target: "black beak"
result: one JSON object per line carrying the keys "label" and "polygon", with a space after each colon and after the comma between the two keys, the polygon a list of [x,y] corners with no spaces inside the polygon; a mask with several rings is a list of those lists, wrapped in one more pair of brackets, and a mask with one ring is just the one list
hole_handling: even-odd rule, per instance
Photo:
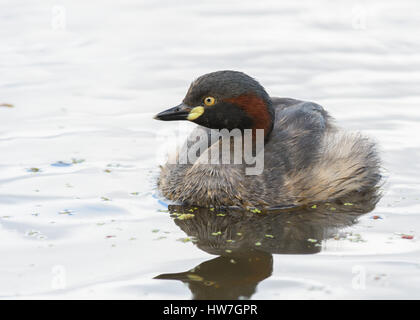
{"label": "black beak", "polygon": [[183,103],[179,104],[179,105],[159,113],[153,119],[166,121],[181,120],[186,120],[192,108],[188,106]]}

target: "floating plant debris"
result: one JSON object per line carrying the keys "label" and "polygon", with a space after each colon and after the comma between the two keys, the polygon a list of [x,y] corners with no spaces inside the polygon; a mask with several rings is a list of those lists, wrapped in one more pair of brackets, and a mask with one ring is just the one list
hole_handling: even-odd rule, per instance
{"label": "floating plant debris", "polygon": [[315,243],[319,241],[316,239],[308,238],[307,241],[313,243]]}
{"label": "floating plant debris", "polygon": [[216,232],[212,232],[211,235],[216,236],[220,235],[223,233],[220,231]]}
{"label": "floating plant debris", "polygon": [[43,171],[39,168],[34,167],[27,169],[28,172],[32,172],[35,173]]}
{"label": "floating plant debris", "polygon": [[73,158],[71,159],[73,164],[79,164],[85,162],[85,159],[79,159]]}
{"label": "floating plant debris", "polygon": [[312,205],[311,208],[316,209],[317,207],[316,203],[315,205]]}
{"label": "floating plant debris", "polygon": [[73,212],[73,210],[65,209],[63,210],[58,212],[58,214],[63,215],[73,215],[74,210]]}
{"label": "floating plant debris", "polygon": [[5,103],[1,103],[0,106],[1,107],[14,108],[14,105],[13,104]]}
{"label": "floating plant debris", "polygon": [[30,230],[26,232],[25,235],[30,237],[34,237],[40,240],[46,239],[46,236],[44,235],[39,231],[34,230]]}
{"label": "floating plant debris", "polygon": [[256,241],[255,246],[261,246],[261,242],[257,242]]}
{"label": "floating plant debris", "polygon": [[265,237],[270,238],[274,238],[274,236],[270,234],[266,234]]}
{"label": "floating plant debris", "polygon": [[407,239],[411,240],[415,238],[414,237],[413,235],[404,234],[402,235],[401,236],[402,239]]}
{"label": "floating plant debris", "polygon": [[193,214],[179,214],[176,219],[183,220],[185,220],[190,219],[195,217],[195,215]]}
{"label": "floating plant debris", "polygon": [[361,238],[363,237],[359,234],[355,234],[349,233],[351,234],[348,234],[346,238],[350,241],[353,242],[365,242],[367,241]]}

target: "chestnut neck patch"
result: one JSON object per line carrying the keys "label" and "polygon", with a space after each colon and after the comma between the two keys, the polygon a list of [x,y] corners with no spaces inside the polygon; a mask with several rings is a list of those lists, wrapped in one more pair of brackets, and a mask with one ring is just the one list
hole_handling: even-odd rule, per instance
{"label": "chestnut neck patch", "polygon": [[266,138],[271,131],[273,126],[273,117],[269,110],[269,105],[263,99],[252,93],[247,93],[234,98],[230,98],[225,100],[227,102],[236,105],[246,112],[246,113],[253,121],[253,125],[251,129],[264,129],[264,134]]}

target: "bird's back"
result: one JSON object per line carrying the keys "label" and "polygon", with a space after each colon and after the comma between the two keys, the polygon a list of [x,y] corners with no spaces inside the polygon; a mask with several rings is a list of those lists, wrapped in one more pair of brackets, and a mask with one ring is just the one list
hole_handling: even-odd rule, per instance
{"label": "bird's back", "polygon": [[273,130],[265,146],[265,152],[264,171],[260,176],[246,177],[248,187],[256,192],[250,194],[259,194],[251,201],[272,204],[290,204],[297,205],[315,202],[331,200],[343,197],[353,192],[363,192],[377,186],[381,178],[379,160],[374,142],[359,133],[352,133],[346,132],[336,127],[328,113],[319,104],[288,98],[272,98],[275,114],[275,122]]}

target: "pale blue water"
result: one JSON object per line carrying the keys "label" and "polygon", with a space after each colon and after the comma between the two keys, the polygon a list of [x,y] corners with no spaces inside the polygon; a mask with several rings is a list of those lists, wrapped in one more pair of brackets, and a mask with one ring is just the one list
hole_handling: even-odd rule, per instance
{"label": "pale blue water", "polygon": [[[222,1],[125,1],[62,1],[59,8],[54,2],[3,1],[0,13],[0,103],[14,104],[14,108],[0,106],[0,263],[0,298],[85,298],[186,299],[217,283],[237,297],[243,296],[255,299],[419,298],[420,268],[419,220],[420,204],[418,129],[419,125],[420,75],[418,1],[352,1],[344,3],[329,1],[235,1],[228,4]],[[173,146],[174,130],[194,127],[154,121],[152,115],[181,101],[191,80],[202,74],[221,69],[241,70],[257,78],[270,94],[314,101],[324,106],[337,120],[338,124],[351,130],[360,130],[376,139],[380,146],[386,178],[382,198],[373,212],[364,215],[356,225],[331,231],[317,219],[321,238],[339,232],[339,236],[308,245],[322,251],[314,254],[256,254],[254,262],[218,258],[203,239],[197,245],[186,239],[197,230],[185,221],[173,220],[165,210],[168,203],[156,195],[155,180],[161,155]],[[280,241],[284,221],[280,217],[275,230],[265,231],[267,223],[261,222],[262,251],[275,251],[296,241]],[[185,272],[199,265],[205,272],[191,281],[190,287],[179,281],[152,279],[159,275]],[[235,243],[255,244],[257,232],[245,223],[246,239]],[[227,216],[220,216],[226,230],[232,227]],[[314,222],[298,221],[295,231]],[[264,235],[279,232],[275,241]],[[215,275],[226,274],[226,278],[214,279]],[[305,230],[301,237],[314,234]],[[232,250],[216,243],[219,249]],[[240,285],[231,284],[235,278]]]}

